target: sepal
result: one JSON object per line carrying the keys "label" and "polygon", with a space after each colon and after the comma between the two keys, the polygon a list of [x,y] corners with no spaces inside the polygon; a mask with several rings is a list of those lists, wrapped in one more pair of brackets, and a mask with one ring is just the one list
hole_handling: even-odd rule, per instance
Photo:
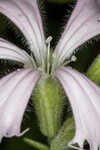
{"label": "sepal", "polygon": [[61,125],[61,118],[64,105],[65,100],[64,102],[65,95],[63,90],[59,82],[55,79],[46,75],[47,76],[43,75],[45,76],[41,78],[36,87],[34,93],[33,97],[36,111],[40,125],[40,129],[43,134],[44,135],[51,138],[55,136]]}

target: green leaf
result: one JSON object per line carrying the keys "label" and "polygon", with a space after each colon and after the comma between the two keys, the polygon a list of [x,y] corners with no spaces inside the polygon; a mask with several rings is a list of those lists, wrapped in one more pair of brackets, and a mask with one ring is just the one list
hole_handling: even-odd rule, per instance
{"label": "green leaf", "polygon": [[57,136],[52,140],[51,145],[51,150],[70,150],[70,148],[68,146],[69,141],[71,141],[74,135],[75,131],[74,119],[72,118],[68,119],[67,119],[64,124],[62,128],[60,130]]}
{"label": "green leaf", "polygon": [[97,84],[100,85],[100,55],[98,55],[92,64],[89,68],[87,72],[87,76],[93,81]]}

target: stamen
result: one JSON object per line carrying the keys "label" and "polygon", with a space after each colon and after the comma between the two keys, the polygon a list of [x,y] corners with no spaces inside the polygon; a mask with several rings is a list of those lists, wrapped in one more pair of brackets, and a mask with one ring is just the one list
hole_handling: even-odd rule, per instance
{"label": "stamen", "polygon": [[29,64],[25,64],[24,67],[25,68],[35,68],[36,70],[37,66],[36,63],[34,59],[33,53],[31,51],[31,57],[29,54],[25,53],[25,54],[28,58],[30,63]]}
{"label": "stamen", "polygon": [[50,44],[53,38],[51,37],[53,36],[49,36],[46,41],[47,47],[47,72],[49,75],[50,65]]}
{"label": "stamen", "polygon": [[78,59],[77,58],[74,54],[69,61],[68,59],[63,65],[64,65],[64,66],[72,62],[74,62]]}
{"label": "stamen", "polygon": [[34,56],[33,52],[31,52],[31,56],[30,59],[35,69],[37,68],[37,65],[35,61],[37,60],[34,60]]}

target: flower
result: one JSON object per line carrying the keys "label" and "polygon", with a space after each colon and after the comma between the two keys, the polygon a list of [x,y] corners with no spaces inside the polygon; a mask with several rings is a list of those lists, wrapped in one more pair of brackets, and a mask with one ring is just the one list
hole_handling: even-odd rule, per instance
{"label": "flower", "polygon": [[30,50],[34,58],[26,53],[25,51],[17,47],[11,43],[1,38],[0,39],[0,59],[8,59],[20,62],[24,64],[24,69],[20,69],[8,75],[0,80],[0,135],[0,140],[4,137],[21,136],[20,130],[24,112],[32,92],[37,82],[40,78],[46,74],[53,77],[58,79],[61,83],[65,91],[68,96],[73,112],[75,120],[76,128],[76,133],[74,138],[68,145],[75,148],[72,144],[77,142],[82,149],[83,147],[83,143],[86,138],[90,145],[91,149],[97,149],[100,145],[100,134],[99,136],[100,128],[99,126],[100,122],[99,100],[100,92],[100,88],[91,81],[86,77],[80,73],[73,69],[69,67],[64,67],[64,65],[68,59],[73,58],[72,56],[75,49],[94,36],[98,35],[100,32],[100,0],[78,0],[75,8],[67,24],[60,40],[56,47],[54,52],[52,56],[52,63],[50,63],[50,42],[52,39],[50,36],[45,42],[45,39],[42,27],[42,23],[37,3],[37,0],[20,0],[0,0],[0,12],[6,16],[15,23],[25,36],[30,47]]}

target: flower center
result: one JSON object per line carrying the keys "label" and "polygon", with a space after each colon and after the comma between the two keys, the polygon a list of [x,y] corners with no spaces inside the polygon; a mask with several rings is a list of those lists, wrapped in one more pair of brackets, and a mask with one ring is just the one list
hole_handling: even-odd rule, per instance
{"label": "flower center", "polygon": [[53,52],[53,50],[50,46],[52,39],[53,39],[52,36],[49,36],[46,41],[46,49],[47,49],[44,57],[41,53],[41,58],[42,56],[41,61],[42,59],[41,64],[39,63],[35,60],[34,61],[34,57],[33,52],[31,56],[28,56],[30,61],[29,62],[31,63],[26,63],[24,66],[24,68],[32,68],[40,70],[42,74],[53,75],[57,69],[61,67],[61,66],[65,66],[72,62],[75,62],[77,58],[76,57],[74,54],[70,59],[65,60],[62,64],[60,62],[59,64],[59,59],[56,59],[57,60],[55,61],[54,61],[55,59],[52,57],[54,57]]}
{"label": "flower center", "polygon": [[51,74],[52,62],[52,56],[53,52],[50,46],[52,39],[53,39],[52,36],[49,36],[46,41],[46,45],[47,49],[46,54],[44,59],[44,63],[43,63],[38,67],[37,68],[44,74],[50,75]]}

